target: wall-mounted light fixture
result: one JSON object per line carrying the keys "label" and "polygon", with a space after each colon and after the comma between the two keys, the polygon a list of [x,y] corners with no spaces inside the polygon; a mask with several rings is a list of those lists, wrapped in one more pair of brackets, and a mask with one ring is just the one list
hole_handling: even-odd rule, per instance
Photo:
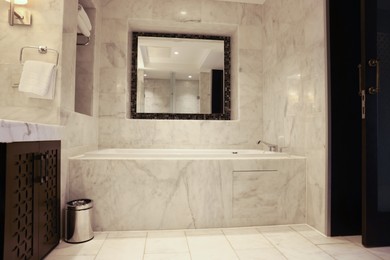
{"label": "wall-mounted light fixture", "polygon": [[15,10],[15,5],[24,5],[28,3],[28,0],[5,0],[5,1],[10,3],[9,16],[9,23],[11,26],[16,25],[26,25],[30,26],[32,22],[31,21],[31,14],[26,10]]}

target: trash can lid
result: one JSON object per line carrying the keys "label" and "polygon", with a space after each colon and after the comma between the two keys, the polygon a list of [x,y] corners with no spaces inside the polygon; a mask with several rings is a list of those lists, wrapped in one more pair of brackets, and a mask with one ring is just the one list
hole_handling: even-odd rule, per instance
{"label": "trash can lid", "polygon": [[73,210],[81,210],[85,209],[92,208],[93,204],[93,201],[90,199],[76,199],[78,200],[74,200],[67,202],[67,208]]}

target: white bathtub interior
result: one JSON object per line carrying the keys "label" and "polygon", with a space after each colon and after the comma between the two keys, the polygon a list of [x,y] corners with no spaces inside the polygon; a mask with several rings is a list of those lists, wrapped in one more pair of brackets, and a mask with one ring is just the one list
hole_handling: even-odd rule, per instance
{"label": "white bathtub interior", "polygon": [[77,156],[71,158],[76,159],[130,159],[134,158],[141,159],[153,159],[157,158],[164,159],[195,159],[199,158],[212,160],[218,158],[218,159],[253,158],[276,158],[293,157],[293,156],[283,153],[262,150],[250,149],[103,149],[101,150],[93,151]]}

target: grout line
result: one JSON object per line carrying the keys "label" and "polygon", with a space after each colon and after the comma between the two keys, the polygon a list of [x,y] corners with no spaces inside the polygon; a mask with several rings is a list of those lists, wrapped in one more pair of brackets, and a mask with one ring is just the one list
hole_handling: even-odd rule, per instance
{"label": "grout line", "polygon": [[238,254],[234,248],[230,241],[226,235],[223,229],[220,229],[222,233],[232,249],[235,254],[238,260],[239,259],[240,259],[239,255]]}
{"label": "grout line", "polygon": [[149,235],[149,232],[146,232],[145,240],[144,245],[144,247],[142,259],[143,260],[145,259],[146,249],[147,240]]}
{"label": "grout line", "polygon": [[186,231],[184,231],[184,235],[186,240],[186,243],[187,245],[190,258],[190,260],[192,260],[192,256],[191,251],[189,245],[188,239]]}
{"label": "grout line", "polygon": [[102,232],[100,233],[105,233],[106,235],[103,241],[103,242],[100,247],[94,258],[95,259],[97,259],[98,256],[101,251],[101,250],[103,247],[105,243],[108,236],[109,236],[109,232]]}
{"label": "grout line", "polygon": [[321,251],[330,256],[331,258],[336,259],[335,257],[321,248],[316,244],[314,243],[302,234],[299,231],[295,230],[290,226],[290,230],[291,229],[295,232],[300,236],[306,240],[311,244],[313,245]]}
{"label": "grout line", "polygon": [[287,260],[288,260],[287,256],[269,239],[265,234],[256,228],[257,232],[259,232],[259,234],[263,236],[273,247],[275,249]]}

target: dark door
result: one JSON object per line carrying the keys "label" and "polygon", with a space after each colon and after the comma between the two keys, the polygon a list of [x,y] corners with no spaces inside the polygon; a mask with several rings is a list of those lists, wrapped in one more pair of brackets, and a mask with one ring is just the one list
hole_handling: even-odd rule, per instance
{"label": "dark door", "polygon": [[390,245],[390,83],[390,1],[386,0],[361,0],[362,24],[361,80],[362,107],[362,126],[363,158],[362,168],[363,176],[363,224],[362,228],[363,242],[364,246],[381,246]]}
{"label": "dark door", "polygon": [[212,113],[224,113],[224,99],[223,74],[223,70],[212,70]]}

